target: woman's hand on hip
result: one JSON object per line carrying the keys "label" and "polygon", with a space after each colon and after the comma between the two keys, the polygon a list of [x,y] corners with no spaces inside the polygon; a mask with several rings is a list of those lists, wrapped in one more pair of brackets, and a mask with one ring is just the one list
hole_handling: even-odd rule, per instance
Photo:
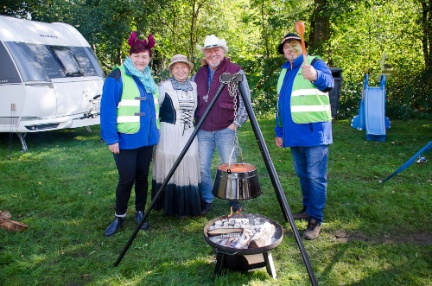
{"label": "woman's hand on hip", "polygon": [[108,145],[108,147],[111,153],[112,152],[114,154],[118,154],[120,153],[119,144],[120,143],[113,143],[115,144]]}

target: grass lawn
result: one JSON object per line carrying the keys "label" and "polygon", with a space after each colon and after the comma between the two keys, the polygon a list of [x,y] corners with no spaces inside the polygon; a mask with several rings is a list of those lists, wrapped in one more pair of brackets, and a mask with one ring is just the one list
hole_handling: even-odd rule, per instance
{"label": "grass lawn", "polygon": [[[264,215],[276,221],[284,227],[284,238],[281,244],[271,251],[278,276],[275,280],[262,268],[249,274],[227,269],[222,276],[214,276],[216,252],[204,240],[203,229],[208,221],[229,212],[228,202],[215,198],[213,210],[205,217],[194,217],[181,220],[153,211],[149,214],[150,231],[140,231],[118,266],[114,264],[136,227],[133,217],[133,195],[125,227],[113,237],[104,237],[104,230],[114,217],[114,192],[117,181],[117,174],[113,159],[106,146],[99,139],[99,126],[93,126],[91,134],[84,128],[26,135],[28,152],[20,152],[21,146],[17,137],[4,133],[0,133],[0,210],[8,210],[14,219],[30,226],[24,232],[11,232],[0,228],[0,285],[10,286],[15,285],[311,285],[309,278],[290,224],[285,220],[250,124],[246,123],[239,131],[239,139],[245,161],[256,166],[263,194],[257,198],[243,202],[244,212]],[[302,241],[319,285],[432,285],[432,151],[424,155],[430,161],[423,163],[416,163],[384,184],[378,183],[397,169],[432,139],[432,123],[428,121],[393,121],[384,142],[365,141],[365,133],[351,128],[349,121],[335,120],[334,125],[334,144],[330,146],[329,181],[325,220],[320,237],[313,241]],[[301,209],[301,197],[298,181],[294,173],[289,149],[279,149],[274,146],[273,119],[259,119],[259,124],[291,210],[295,212]],[[295,224],[301,234],[307,223],[299,221]],[[214,160],[214,172],[219,161]]]}

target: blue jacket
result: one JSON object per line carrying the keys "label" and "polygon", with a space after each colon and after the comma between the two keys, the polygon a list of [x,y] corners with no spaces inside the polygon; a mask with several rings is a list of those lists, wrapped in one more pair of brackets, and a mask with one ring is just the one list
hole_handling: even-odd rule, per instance
{"label": "blue jacket", "polygon": [[[275,129],[276,137],[281,137],[283,140],[283,147],[309,147],[332,144],[333,143],[332,134],[332,122],[323,122],[304,124],[297,124],[293,122],[290,110],[290,100],[294,79],[300,68],[303,63],[303,55],[300,55],[293,63],[292,67],[290,62],[286,61],[282,67],[287,69],[287,70],[278,100],[279,99],[280,119],[276,118],[276,125]],[[330,90],[334,85],[334,80],[331,71],[325,63],[321,60],[317,60],[311,65],[317,70],[317,79],[314,83],[317,89],[324,91]],[[279,119],[282,123],[282,128],[278,123]]]}
{"label": "blue jacket", "polygon": [[[138,132],[134,134],[125,134],[117,131],[117,107],[122,95],[122,84],[121,73],[119,69],[114,69],[104,82],[103,91],[101,102],[101,111],[100,120],[101,138],[105,141],[107,145],[110,145],[119,142],[119,149],[134,149],[146,146],[151,146],[157,144],[159,139],[159,131],[156,124],[156,114],[153,96],[151,93],[147,93],[143,85],[139,79],[134,76],[132,76],[140,92],[140,97],[146,97],[146,100],[141,100],[140,112],[145,114],[144,116],[140,116],[140,128]],[[125,67],[127,73],[129,73]]]}

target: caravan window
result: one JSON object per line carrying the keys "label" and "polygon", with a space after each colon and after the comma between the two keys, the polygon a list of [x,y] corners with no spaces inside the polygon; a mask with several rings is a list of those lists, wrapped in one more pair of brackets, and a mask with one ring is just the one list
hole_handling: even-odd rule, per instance
{"label": "caravan window", "polygon": [[66,47],[56,47],[53,46],[49,47],[50,50],[53,54],[55,58],[59,63],[62,69],[66,76],[82,76],[83,72],[81,70],[80,66],[76,60],[70,49]]}
{"label": "caravan window", "polygon": [[97,76],[104,77],[104,75],[102,69],[100,68],[100,64],[97,58],[89,46],[84,48],[80,47],[71,47],[71,50],[79,64],[81,68],[84,73],[84,76]]}
{"label": "caravan window", "polygon": [[13,57],[17,66],[20,71],[24,81],[50,81],[50,78],[60,77],[64,76],[61,70],[51,54],[44,45],[28,44],[20,42],[5,42]]}
{"label": "caravan window", "polygon": [[14,64],[7,51],[2,42],[0,42],[0,64],[1,62],[0,71],[0,85],[3,84],[20,83],[21,81],[17,70]]}
{"label": "caravan window", "polygon": [[23,81],[49,81],[54,78],[64,78],[74,76],[100,76],[100,73],[94,67],[94,60],[88,57],[84,47],[70,47],[48,46],[40,44],[31,44],[19,42],[5,42],[15,61],[17,66],[23,77]]}

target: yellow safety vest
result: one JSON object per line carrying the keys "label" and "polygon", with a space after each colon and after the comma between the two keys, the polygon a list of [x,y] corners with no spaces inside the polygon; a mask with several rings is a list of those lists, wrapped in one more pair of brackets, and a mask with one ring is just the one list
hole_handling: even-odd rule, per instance
{"label": "yellow safety vest", "polygon": [[[323,92],[318,89],[308,80],[304,78],[301,72],[300,68],[294,80],[290,102],[292,121],[297,124],[303,124],[319,122],[327,122],[332,120],[331,111],[331,107],[328,92]],[[282,69],[282,70],[277,83],[277,91],[279,96],[287,69]],[[307,57],[308,62],[310,65],[315,57],[311,56],[312,57]],[[278,118],[280,118],[279,105],[278,107]]]}
{"label": "yellow safety vest", "polygon": [[[140,96],[140,92],[132,76],[129,76],[126,72],[124,66],[119,66],[122,76],[122,96],[120,101],[117,107],[117,130],[122,133],[129,134],[133,134],[138,132],[140,128],[140,108],[141,100],[144,99]],[[156,91],[153,95],[155,107],[157,126],[159,129],[159,119],[158,121],[159,107],[158,101],[159,93],[157,88]]]}

